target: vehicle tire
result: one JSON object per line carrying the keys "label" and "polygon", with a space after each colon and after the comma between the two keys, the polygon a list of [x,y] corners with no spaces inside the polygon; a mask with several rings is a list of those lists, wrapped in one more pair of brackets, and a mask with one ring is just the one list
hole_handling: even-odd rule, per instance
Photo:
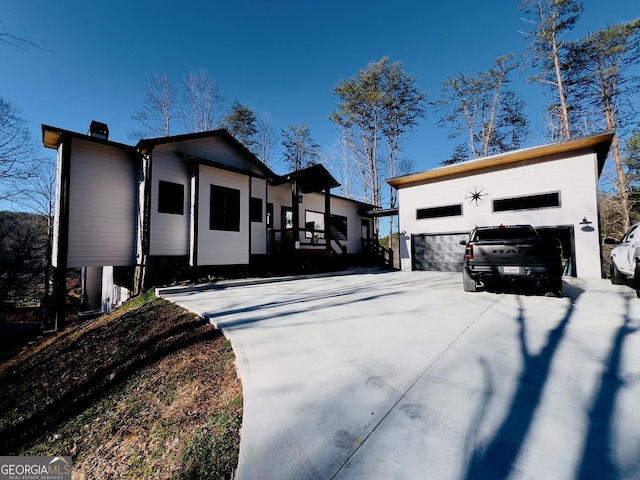
{"label": "vehicle tire", "polygon": [[477,290],[477,283],[475,279],[470,276],[466,268],[464,266],[463,268],[463,287],[465,292],[476,292]]}
{"label": "vehicle tire", "polygon": [[549,279],[541,282],[541,287],[547,294],[560,295],[562,294],[562,277],[557,277],[559,278]]}
{"label": "vehicle tire", "polygon": [[[626,276],[622,275],[617,269],[612,260],[610,267],[610,279],[612,284],[618,285],[622,285],[626,284]],[[634,277],[635,279],[635,274]]]}
{"label": "vehicle tire", "polygon": [[633,282],[634,288],[636,291],[637,297],[640,298],[640,262],[636,261],[634,272],[634,277]]}

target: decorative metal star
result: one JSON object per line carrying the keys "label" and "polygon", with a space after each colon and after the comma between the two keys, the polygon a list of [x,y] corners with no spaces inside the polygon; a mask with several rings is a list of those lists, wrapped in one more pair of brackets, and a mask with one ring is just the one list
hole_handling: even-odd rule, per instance
{"label": "decorative metal star", "polygon": [[481,204],[485,201],[489,194],[484,191],[484,187],[480,187],[474,186],[467,191],[465,197],[468,201],[470,205],[471,204],[475,203],[476,207]]}

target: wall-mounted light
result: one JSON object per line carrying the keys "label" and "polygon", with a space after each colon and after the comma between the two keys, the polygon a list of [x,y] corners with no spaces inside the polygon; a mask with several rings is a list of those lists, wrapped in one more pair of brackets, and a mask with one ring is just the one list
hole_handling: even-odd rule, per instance
{"label": "wall-mounted light", "polygon": [[298,203],[302,204],[303,202],[303,197],[302,195],[298,195]]}
{"label": "wall-mounted light", "polygon": [[580,225],[582,225],[586,226],[592,224],[592,222],[587,220],[585,215],[585,217],[583,217],[583,219],[580,223]]}

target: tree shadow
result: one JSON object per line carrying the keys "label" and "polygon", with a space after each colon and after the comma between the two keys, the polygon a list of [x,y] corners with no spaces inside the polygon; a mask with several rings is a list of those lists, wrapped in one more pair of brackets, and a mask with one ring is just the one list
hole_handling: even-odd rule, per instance
{"label": "tree shadow", "polygon": [[[520,299],[518,296],[519,312],[516,320],[519,325],[519,341],[523,364],[523,370],[519,378],[517,387],[507,414],[488,445],[475,448],[466,469],[465,479],[501,480],[511,477],[517,460],[533,421],[535,412],[541,400],[554,356],[574,311],[576,302],[583,290],[575,288],[571,290],[569,298],[570,303],[565,314],[556,327],[549,332],[546,344],[537,355],[530,353],[527,344],[525,313]],[[490,400],[484,397],[484,403]]]}
{"label": "tree shadow", "polygon": [[625,300],[625,311],[624,322],[618,329],[614,338],[613,344],[600,380],[600,385],[589,413],[589,428],[585,440],[582,457],[576,477],[581,480],[596,479],[615,479],[620,478],[620,472],[614,458],[613,445],[613,424],[616,401],[619,391],[625,384],[620,374],[623,347],[626,337],[640,329],[630,327],[629,308],[629,296]]}

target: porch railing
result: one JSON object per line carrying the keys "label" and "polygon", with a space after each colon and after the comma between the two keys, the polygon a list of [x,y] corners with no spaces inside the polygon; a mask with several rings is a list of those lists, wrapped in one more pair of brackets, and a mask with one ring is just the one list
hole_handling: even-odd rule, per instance
{"label": "porch railing", "polygon": [[363,250],[368,254],[372,256],[377,266],[393,269],[394,267],[393,250],[384,248],[380,243],[377,238],[362,238],[362,242]]}
{"label": "porch railing", "polygon": [[[309,230],[299,229],[299,249],[310,252],[328,250],[335,254],[347,254],[347,247],[334,237],[330,237],[328,245],[323,231],[315,230]],[[295,250],[296,246],[293,237],[292,229],[272,229],[270,237],[270,244],[268,249],[269,253],[276,253],[286,251]]]}

